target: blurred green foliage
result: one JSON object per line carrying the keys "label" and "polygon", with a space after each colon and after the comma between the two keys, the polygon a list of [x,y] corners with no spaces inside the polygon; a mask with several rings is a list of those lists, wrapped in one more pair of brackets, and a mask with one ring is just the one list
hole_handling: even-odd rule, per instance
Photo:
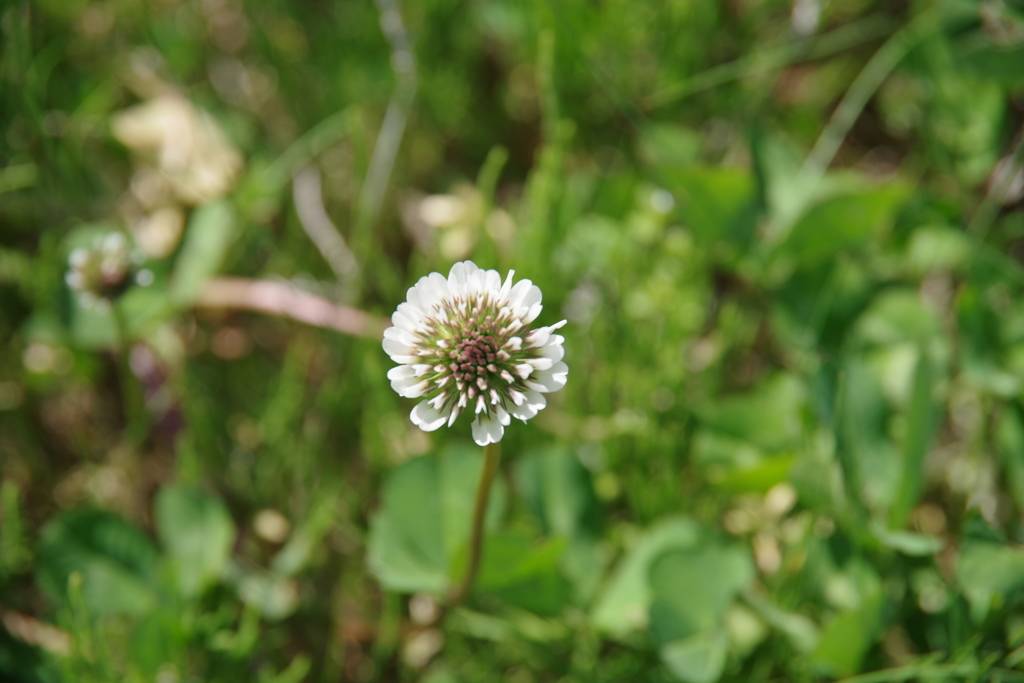
{"label": "blurred green foliage", "polygon": [[[1024,680],[1024,173],[1024,3],[1017,0],[639,2],[219,0],[8,0],[0,10],[0,680],[31,682],[182,681],[609,681]],[[445,597],[462,575],[479,457],[465,424],[427,435],[408,423],[409,402],[391,392],[375,320],[391,313],[416,278],[465,258],[531,279],[544,290],[547,324],[564,317],[569,384],[533,422],[508,428],[479,580],[465,605],[448,610]],[[65,279],[70,253],[112,230],[131,234],[147,274],[106,305],[86,306]]]}

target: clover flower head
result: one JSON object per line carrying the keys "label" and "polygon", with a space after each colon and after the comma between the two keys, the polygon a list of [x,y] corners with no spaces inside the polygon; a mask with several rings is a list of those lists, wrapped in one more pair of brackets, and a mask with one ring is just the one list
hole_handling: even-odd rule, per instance
{"label": "clover flower head", "polygon": [[392,317],[393,326],[384,331],[383,348],[398,365],[387,373],[393,388],[400,396],[425,399],[412,410],[411,421],[425,431],[434,431],[447,422],[450,427],[463,409],[473,413],[472,434],[478,445],[499,442],[512,415],[526,422],[546,406],[545,394],[564,387],[569,369],[562,360],[564,337],[553,332],[565,325],[565,320],[550,326],[531,326],[541,312],[541,290],[526,279],[513,284],[511,270],[503,283],[497,270],[482,270],[469,260],[454,264],[447,278],[436,272],[419,279]]}
{"label": "clover flower head", "polygon": [[69,269],[65,276],[66,283],[76,293],[83,306],[105,308],[114,300],[121,296],[133,282],[143,286],[150,284],[153,278],[151,271],[138,267],[142,258],[140,253],[132,249],[125,236],[117,231],[95,238],[92,247],[74,249],[69,256]]}

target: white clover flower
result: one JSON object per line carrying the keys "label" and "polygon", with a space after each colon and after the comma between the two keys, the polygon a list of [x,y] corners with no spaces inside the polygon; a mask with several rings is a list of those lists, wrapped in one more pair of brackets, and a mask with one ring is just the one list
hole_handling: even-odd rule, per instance
{"label": "white clover flower", "polygon": [[512,415],[526,422],[546,406],[545,394],[564,387],[569,369],[562,360],[564,337],[553,332],[566,324],[565,320],[550,326],[530,328],[541,311],[542,292],[527,279],[513,284],[511,270],[503,283],[497,270],[484,271],[468,260],[453,266],[447,278],[436,272],[419,280],[391,318],[394,326],[384,331],[383,348],[398,365],[387,373],[393,388],[399,395],[411,398],[427,397],[411,411],[411,421],[425,431],[434,431],[446,422],[451,426],[464,408],[474,413],[472,431],[475,442],[482,446],[500,441]]}
{"label": "white clover flower", "polygon": [[91,248],[76,248],[68,256],[69,269],[65,276],[65,280],[70,289],[78,294],[79,301],[83,306],[105,308],[109,306],[109,302],[119,297],[133,282],[142,286],[153,283],[152,271],[137,268],[142,259],[141,254],[132,248],[122,233],[114,232],[95,238]]}

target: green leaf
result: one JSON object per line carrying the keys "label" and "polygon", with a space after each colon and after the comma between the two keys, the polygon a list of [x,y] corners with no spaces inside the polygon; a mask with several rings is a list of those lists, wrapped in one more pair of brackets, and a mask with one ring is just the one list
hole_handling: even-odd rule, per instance
{"label": "green leaf", "polygon": [[493,593],[507,603],[546,616],[557,615],[568,601],[570,589],[559,568],[560,561],[567,544],[565,538],[552,538],[538,544],[526,534],[513,532],[495,535],[487,538],[484,545],[482,561],[476,585],[477,591]]}
{"label": "green leaf", "polygon": [[844,613],[835,618],[823,631],[817,647],[812,655],[813,666],[827,676],[849,676],[857,671],[868,649],[879,635],[881,628],[881,614],[884,603],[884,594],[878,592],[855,609]]}
{"label": "green leaf", "polygon": [[886,290],[878,295],[858,321],[856,331],[858,336],[868,342],[879,344],[894,344],[904,342],[912,342],[923,343],[943,336],[942,324],[937,315],[923,304],[916,291],[905,289]]}
{"label": "green leaf", "polygon": [[702,143],[702,135],[696,130],[672,124],[653,123],[643,126],[640,135],[640,153],[645,162],[655,167],[664,169],[683,168],[691,165],[699,159]]}
{"label": "green leaf", "polygon": [[941,550],[945,545],[945,541],[941,538],[900,530],[890,530],[875,526],[871,531],[877,540],[884,546],[910,556],[929,556]]}
{"label": "green leaf", "polygon": [[1019,409],[1014,406],[1005,409],[999,414],[996,433],[999,454],[1007,475],[1008,491],[1018,509],[1024,509],[1024,423]]}
{"label": "green leaf", "polygon": [[746,251],[754,237],[760,210],[754,178],[748,171],[728,168],[696,167],[681,171],[667,172],[664,176],[679,200],[680,208],[697,243],[708,246],[717,245],[725,249],[727,258],[735,257]]}
{"label": "green leaf", "polygon": [[725,664],[728,645],[728,636],[722,628],[713,628],[686,638],[677,639],[662,645],[659,649],[659,656],[674,676],[685,683],[714,683],[721,675]]}
{"label": "green leaf", "polygon": [[187,306],[193,301],[206,281],[215,275],[225,259],[228,249],[236,235],[235,217],[230,204],[224,200],[198,208],[193,214],[188,224],[183,246],[176,262],[170,285],[169,296],[177,306]]}
{"label": "green leaf", "polygon": [[923,486],[923,466],[925,455],[931,447],[938,425],[938,411],[934,394],[937,381],[937,373],[928,354],[922,350],[914,375],[912,393],[907,416],[906,435],[903,448],[902,469],[891,515],[892,526],[898,528],[904,525],[920,496]]}
{"label": "green leaf", "polygon": [[646,626],[649,622],[649,612],[652,596],[648,575],[652,562],[660,555],[670,550],[690,548],[698,543],[701,531],[700,526],[686,517],[669,517],[661,520],[643,533],[618,564],[609,581],[598,596],[590,619],[595,629],[617,636],[622,636],[632,630]]}
{"label": "green leaf", "polygon": [[515,473],[520,492],[530,509],[540,522],[544,533],[573,537],[581,534],[589,536],[599,534],[600,507],[594,492],[590,474],[568,450],[551,448],[547,450],[526,455],[517,464]]}
{"label": "green leaf", "polygon": [[63,513],[46,525],[42,533],[39,547],[37,573],[39,584],[54,600],[63,601],[66,595],[68,578],[74,571],[82,574],[82,594],[88,609],[93,615],[139,615],[149,612],[156,605],[155,577],[159,556],[150,539],[139,529],[117,514],[97,510],[84,510]]}
{"label": "green leaf", "polygon": [[221,575],[229,558],[236,531],[234,523],[226,507],[220,499],[199,490],[177,485],[169,485],[160,490],[155,502],[154,514],[156,529],[161,542],[175,562],[179,588],[184,596],[194,597]]}
{"label": "green leaf", "polygon": [[1024,553],[1021,549],[986,540],[968,539],[961,549],[957,563],[955,577],[970,605],[972,618],[979,623],[985,619],[991,609],[1005,606],[1011,593],[1019,592],[1024,586]]}
{"label": "green leaf", "polygon": [[882,579],[871,565],[861,557],[853,556],[846,564],[843,570],[832,570],[826,580],[831,586],[828,591],[830,602],[844,610],[827,623],[822,630],[817,646],[811,656],[812,664],[815,669],[829,676],[846,676],[856,672],[868,650],[881,634],[883,625],[882,612],[885,601]]}
{"label": "green leaf", "polygon": [[737,593],[748,585],[754,576],[753,564],[748,552],[740,547],[709,542],[692,549],[669,551],[653,562],[650,569],[650,581],[653,598],[650,610],[650,624],[654,640],[662,644],[718,627],[726,611]]}
{"label": "green leaf", "polygon": [[545,534],[561,536],[569,541],[561,560],[561,566],[567,577],[572,580],[578,601],[584,603],[591,599],[602,576],[605,564],[602,560],[597,545],[600,535],[601,509],[593,488],[591,475],[569,451],[564,449],[551,449],[529,454],[519,461],[515,470],[517,487]]}
{"label": "green leaf", "polygon": [[[482,466],[482,452],[477,449],[453,449],[435,457],[415,458],[403,464],[390,474],[384,486],[382,506],[371,518],[368,554],[368,566],[385,588],[403,592],[423,591],[438,594],[446,590],[461,568],[454,566],[457,558],[464,559],[469,535],[476,486]],[[503,483],[497,479],[488,508],[487,521],[491,527],[501,512],[505,495]]]}
{"label": "green leaf", "polygon": [[862,359],[853,356],[843,364],[838,405],[839,416],[837,453],[842,464],[849,494],[860,499],[869,509],[887,512],[893,500],[900,475],[900,456],[887,431],[891,411],[876,376]]}
{"label": "green leaf", "polygon": [[802,432],[802,412],[806,403],[806,390],[800,379],[790,373],[780,373],[764,381],[752,390],[740,395],[725,397],[696,406],[696,411],[701,422],[718,433],[746,441],[766,451],[776,451],[798,443]]}
{"label": "green leaf", "polygon": [[808,266],[823,262],[841,251],[863,246],[882,228],[893,219],[895,210],[906,195],[904,188],[887,187],[832,197],[813,206],[798,220],[779,249],[794,258],[801,266]]}

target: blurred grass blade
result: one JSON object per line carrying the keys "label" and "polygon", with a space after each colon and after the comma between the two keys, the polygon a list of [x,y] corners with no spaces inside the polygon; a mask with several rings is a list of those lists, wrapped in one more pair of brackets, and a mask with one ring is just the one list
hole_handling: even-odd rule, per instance
{"label": "blurred grass blade", "polygon": [[928,352],[922,348],[914,373],[910,401],[906,418],[907,422],[900,479],[891,513],[890,521],[892,528],[901,528],[906,524],[911,512],[916,505],[923,488],[925,457],[931,447],[937,427],[937,410],[934,394],[938,380],[936,367]]}

